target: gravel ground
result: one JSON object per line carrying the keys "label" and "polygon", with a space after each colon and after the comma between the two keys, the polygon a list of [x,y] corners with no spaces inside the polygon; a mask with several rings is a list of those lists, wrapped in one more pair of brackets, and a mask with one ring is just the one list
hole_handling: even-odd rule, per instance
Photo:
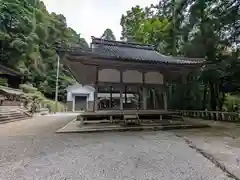
{"label": "gravel ground", "polygon": [[185,139],[189,140],[195,146],[203,151],[208,153],[209,154],[216,160],[220,163],[232,174],[236,176],[240,179],[240,128],[239,124],[235,124],[235,125],[227,123],[226,124],[222,122],[221,125],[224,127],[213,127],[202,131],[198,129],[194,129],[182,131],[175,131],[176,134],[181,136]]}
{"label": "gravel ground", "polygon": [[55,134],[54,132],[61,127],[74,118],[73,114],[68,116],[57,116],[39,117],[29,120],[0,125],[0,179],[5,180],[34,180],[82,180],[87,180],[100,179],[107,180],[124,179],[129,180],[133,179],[140,180],[187,180],[211,180],[230,179],[222,171],[201,155],[187,145],[182,139],[177,137],[172,132],[134,132],[114,133],[80,134]]}

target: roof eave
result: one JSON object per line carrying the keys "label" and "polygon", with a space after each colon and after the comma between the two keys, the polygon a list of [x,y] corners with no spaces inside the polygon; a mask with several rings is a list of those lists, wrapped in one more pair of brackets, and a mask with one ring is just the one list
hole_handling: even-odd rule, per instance
{"label": "roof eave", "polygon": [[[76,52],[74,53],[70,53],[69,55],[70,57],[73,56],[83,56],[81,57],[87,56],[91,58],[98,59],[96,58],[105,59],[109,59],[114,60],[112,59],[124,61],[128,60],[128,61],[144,63],[153,64],[162,64],[179,65],[201,65],[205,64],[205,61],[201,61],[197,62],[196,61],[192,61],[192,63],[177,62],[157,61],[149,60],[145,59],[147,60],[142,60],[129,58],[115,57],[105,56],[97,55],[93,53],[80,52]],[[70,59],[71,61],[71,58],[69,58]]]}
{"label": "roof eave", "polygon": [[21,73],[16,71],[1,64],[0,65],[0,69],[1,69],[7,73],[5,74],[8,74],[12,76],[20,76],[20,77],[24,75],[22,74]]}

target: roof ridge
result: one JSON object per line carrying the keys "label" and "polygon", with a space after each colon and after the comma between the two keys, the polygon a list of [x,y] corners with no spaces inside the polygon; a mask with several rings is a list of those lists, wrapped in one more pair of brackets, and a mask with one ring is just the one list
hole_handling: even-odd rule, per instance
{"label": "roof ridge", "polygon": [[92,37],[92,44],[101,44],[110,46],[114,46],[127,47],[140,49],[153,50],[154,50],[154,46],[149,44],[144,44],[132,42],[119,41],[107,40],[105,39]]}

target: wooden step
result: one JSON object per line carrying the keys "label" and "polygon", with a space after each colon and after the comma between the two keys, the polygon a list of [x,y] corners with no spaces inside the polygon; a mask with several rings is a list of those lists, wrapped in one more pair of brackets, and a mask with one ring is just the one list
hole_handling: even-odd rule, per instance
{"label": "wooden step", "polygon": [[126,114],[123,116],[124,120],[124,124],[140,124],[140,120],[138,114]]}
{"label": "wooden step", "polygon": [[134,114],[130,115],[124,115],[124,119],[139,119],[138,115]]}

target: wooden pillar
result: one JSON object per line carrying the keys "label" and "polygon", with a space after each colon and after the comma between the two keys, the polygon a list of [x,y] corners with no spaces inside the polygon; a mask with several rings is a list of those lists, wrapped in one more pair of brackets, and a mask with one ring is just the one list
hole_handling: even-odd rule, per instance
{"label": "wooden pillar", "polygon": [[109,108],[112,109],[112,86],[110,86],[110,95]]}
{"label": "wooden pillar", "polygon": [[120,110],[123,110],[123,87],[124,89],[123,82],[123,72],[124,71],[120,70]]}
{"label": "wooden pillar", "polygon": [[147,91],[146,87],[143,87],[143,94],[142,92],[143,98],[142,96],[143,102],[143,109],[146,110],[147,110]]}
{"label": "wooden pillar", "polygon": [[145,110],[147,109],[147,90],[145,86],[145,72],[142,72],[142,79],[143,83],[142,88],[142,107],[143,105],[142,109]]}
{"label": "wooden pillar", "polygon": [[187,84],[187,80],[188,76],[187,75],[183,75],[181,81],[182,79],[182,84],[185,84],[183,85]]}
{"label": "wooden pillar", "polygon": [[97,102],[98,98],[98,86],[96,83],[94,87],[95,87],[94,96],[94,98],[93,111],[94,112],[98,110],[98,106]]}
{"label": "wooden pillar", "polygon": [[163,86],[164,84],[163,91],[163,96],[164,106],[164,110],[167,111],[168,109],[168,99],[167,95],[168,89],[168,85],[166,80],[164,76],[164,80],[163,83],[164,81]]}
{"label": "wooden pillar", "polygon": [[123,110],[123,89],[121,85],[120,90],[120,110]]}
{"label": "wooden pillar", "polygon": [[141,89],[142,88],[138,87],[138,109],[141,109]]}
{"label": "wooden pillar", "polygon": [[94,90],[95,88],[94,95],[93,109],[93,113],[94,112],[98,110],[97,99],[98,101],[98,73],[99,69],[100,68],[96,67],[96,79],[94,85]]}
{"label": "wooden pillar", "polygon": [[125,106],[127,103],[127,86],[125,86]]}
{"label": "wooden pillar", "polygon": [[187,75],[182,75],[181,80],[182,81],[181,84],[181,88],[182,102],[183,107],[181,108],[186,109],[186,105],[188,104],[186,97],[187,88],[186,90],[185,87],[188,87],[187,82]]}
{"label": "wooden pillar", "polygon": [[165,89],[163,93],[164,106],[164,110],[166,110],[167,112],[168,108],[168,101],[166,89]]}
{"label": "wooden pillar", "polygon": [[155,87],[152,91],[153,99],[153,108],[156,109],[156,94]]}

